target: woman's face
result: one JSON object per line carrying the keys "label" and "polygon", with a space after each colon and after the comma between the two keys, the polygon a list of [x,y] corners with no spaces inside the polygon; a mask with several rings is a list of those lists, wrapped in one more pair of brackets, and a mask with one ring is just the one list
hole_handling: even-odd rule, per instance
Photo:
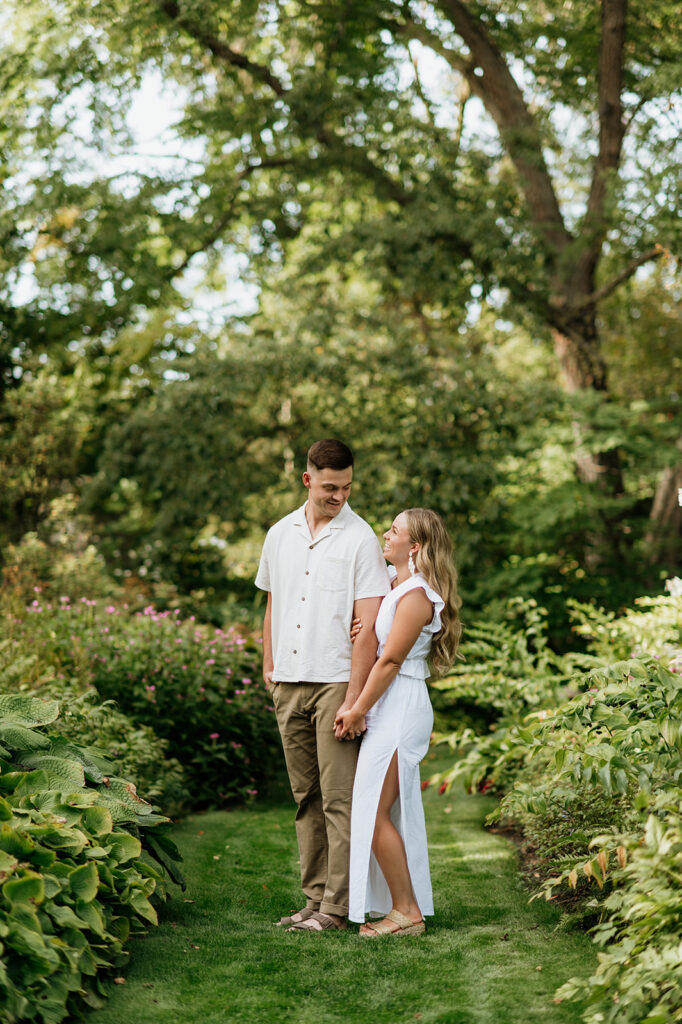
{"label": "woman's face", "polygon": [[410,549],[417,548],[410,538],[406,512],[401,512],[394,520],[392,526],[384,534],[384,555],[386,559],[396,565],[407,562]]}

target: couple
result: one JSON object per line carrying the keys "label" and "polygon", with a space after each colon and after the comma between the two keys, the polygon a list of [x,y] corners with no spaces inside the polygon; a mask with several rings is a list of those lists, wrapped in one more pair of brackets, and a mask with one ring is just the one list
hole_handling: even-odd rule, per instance
{"label": "couple", "polygon": [[297,812],[296,823],[305,908],[277,922],[290,930],[315,932],[346,928],[346,917],[361,924],[362,937],[423,933],[425,915],[434,914],[418,767],[428,748],[434,718],[426,687],[427,657],[439,672],[450,666],[455,656],[460,632],[458,587],[450,540],[440,517],[430,510],[412,509],[399,513],[385,537],[384,556],[372,528],[348,507],[353,471],[353,452],[339,440],[321,440],[310,448],[303,482],[308,491],[307,503],[271,527],[264,544],[255,585],[268,592],[263,635],[264,679],[272,695]]}

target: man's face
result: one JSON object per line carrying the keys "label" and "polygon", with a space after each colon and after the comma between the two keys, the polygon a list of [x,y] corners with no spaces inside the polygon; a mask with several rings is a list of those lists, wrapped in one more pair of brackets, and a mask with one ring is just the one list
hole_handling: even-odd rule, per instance
{"label": "man's face", "polygon": [[319,515],[332,518],[339,514],[350,494],[352,479],[352,467],[343,470],[325,469],[318,470],[312,466],[308,471],[303,473],[303,482],[309,493],[309,501]]}

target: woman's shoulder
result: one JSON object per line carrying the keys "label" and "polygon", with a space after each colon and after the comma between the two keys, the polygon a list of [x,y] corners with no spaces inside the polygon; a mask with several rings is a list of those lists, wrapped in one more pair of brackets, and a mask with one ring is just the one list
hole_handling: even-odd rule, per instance
{"label": "woman's shoulder", "polygon": [[430,607],[433,603],[429,593],[430,588],[423,579],[416,575],[398,585],[394,592],[394,594],[397,590],[397,604],[402,604],[404,601],[413,606],[417,607],[420,603],[425,605],[428,603]]}
{"label": "woman's shoulder", "polygon": [[445,606],[445,602],[439,593],[432,587],[421,573],[417,573],[400,586],[405,588],[401,596],[401,598],[412,592],[416,592],[423,595],[430,603],[433,607],[435,614],[439,621],[440,614]]}

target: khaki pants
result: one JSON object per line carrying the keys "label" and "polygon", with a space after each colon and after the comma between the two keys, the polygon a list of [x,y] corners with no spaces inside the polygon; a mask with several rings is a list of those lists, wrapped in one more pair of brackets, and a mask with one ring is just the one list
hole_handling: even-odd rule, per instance
{"label": "khaki pants", "polygon": [[307,898],[307,906],[325,913],[346,916],[348,909],[348,887],[351,797],[360,741],[338,741],[333,734],[334,718],[345,697],[346,683],[274,683],[272,694],[292,792],[297,805],[296,826],[300,858],[302,889]]}

